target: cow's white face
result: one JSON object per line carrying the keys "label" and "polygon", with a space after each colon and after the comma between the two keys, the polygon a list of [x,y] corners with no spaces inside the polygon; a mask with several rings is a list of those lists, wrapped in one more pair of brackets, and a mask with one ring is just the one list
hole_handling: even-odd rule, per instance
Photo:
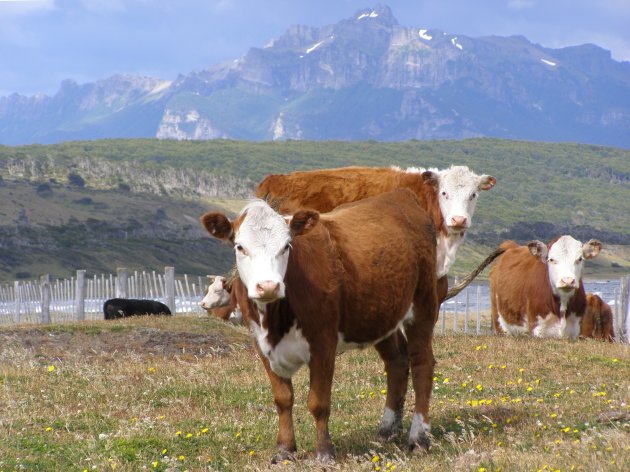
{"label": "cow's white face", "polygon": [[283,217],[274,211],[266,203],[258,201],[247,205],[241,214],[242,218],[241,224],[235,227],[234,238],[234,245],[237,266],[240,278],[247,288],[249,298],[260,303],[270,302],[285,296],[285,289],[284,278],[287,268],[290,250],[291,234],[287,223]]}
{"label": "cow's white face", "polygon": [[429,170],[438,181],[438,189],[440,209],[450,234],[463,234],[470,227],[480,191],[489,190],[495,185],[497,179],[488,175],[477,175],[465,166],[454,166],[444,170]]}
{"label": "cow's white face", "polygon": [[225,277],[221,276],[215,276],[213,282],[208,287],[204,297],[200,303],[201,307],[207,310],[220,307],[228,306],[230,302],[230,294],[225,287],[227,281]]}
{"label": "cow's white face", "polygon": [[564,235],[553,242],[549,248],[540,241],[533,241],[528,244],[531,253],[541,259],[547,265],[551,287],[555,295],[572,295],[575,290],[580,286],[582,275],[584,260],[596,257],[599,253],[602,246],[600,242],[593,239],[584,244],[570,236]]}
{"label": "cow's white face", "polygon": [[213,212],[201,216],[201,223],[212,236],[233,243],[239,277],[247,289],[249,298],[261,307],[268,303],[285,297],[285,286],[284,279],[288,265],[292,238],[310,231],[319,222],[319,213],[304,209],[287,219],[277,213],[262,200],[256,200],[246,206],[236,220],[230,221],[224,214]]}

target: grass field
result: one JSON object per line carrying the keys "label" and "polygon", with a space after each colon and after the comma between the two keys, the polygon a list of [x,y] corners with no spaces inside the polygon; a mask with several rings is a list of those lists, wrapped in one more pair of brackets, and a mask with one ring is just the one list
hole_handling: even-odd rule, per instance
{"label": "grass field", "polygon": [[[170,318],[137,318],[106,323],[102,321],[0,329],[0,471],[27,470],[76,471],[323,470],[314,459],[314,425],[306,406],[309,370],[303,369],[295,376],[296,403],[294,416],[298,441],[298,462],[270,466],[269,460],[274,451],[277,420],[268,382],[245,329],[205,317],[181,316]],[[564,340],[448,335],[435,337],[436,370],[432,402],[433,447],[428,454],[414,456],[406,451],[404,435],[387,444],[376,442],[375,432],[384,403],[385,381],[381,363],[373,349],[351,352],[337,358],[330,430],[337,449],[337,461],[325,469],[346,471],[459,470],[469,471],[630,470],[630,346],[589,341],[570,343]],[[408,394],[405,428],[410,426],[412,392]]]}

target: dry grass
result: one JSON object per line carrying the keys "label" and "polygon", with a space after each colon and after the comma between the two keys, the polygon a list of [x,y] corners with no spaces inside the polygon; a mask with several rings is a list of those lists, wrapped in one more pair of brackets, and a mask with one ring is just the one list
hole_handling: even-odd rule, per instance
{"label": "dry grass", "polygon": [[[162,470],[267,470],[275,446],[276,420],[269,385],[244,329],[212,319],[181,316],[170,318],[145,318],[17,328],[0,330],[0,470]],[[354,471],[431,470],[584,470],[630,470],[630,354],[628,345],[488,336],[470,337],[451,335],[435,338],[437,364],[432,404],[433,447],[428,455],[415,456],[406,452],[404,436],[385,444],[376,442],[374,433],[383,409],[385,381],[380,360],[372,349],[348,353],[338,358],[333,395],[331,431],[339,459],[328,470]],[[307,369],[302,369],[294,379],[297,394],[295,414],[299,453],[298,462],[273,466],[273,470],[322,470],[322,465],[313,460],[314,426],[306,407]],[[409,426],[411,398],[409,393],[405,427]]]}

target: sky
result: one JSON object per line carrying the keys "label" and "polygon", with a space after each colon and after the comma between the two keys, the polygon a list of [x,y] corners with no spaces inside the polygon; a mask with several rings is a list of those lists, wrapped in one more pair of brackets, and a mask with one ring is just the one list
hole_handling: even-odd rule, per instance
{"label": "sky", "polygon": [[214,64],[244,56],[250,47],[262,47],[283,34],[290,26],[298,24],[319,27],[353,17],[358,10],[379,4],[389,5],[401,26],[443,30],[448,33],[475,37],[489,35],[523,35],[534,43],[553,48],[592,43],[611,51],[614,60],[630,62],[630,0],[274,0],[0,0],[0,97],[15,93],[29,96],[39,93],[55,95],[63,79],[72,79],[79,83],[93,82],[119,73],[150,76],[173,81],[178,75],[205,69]]}

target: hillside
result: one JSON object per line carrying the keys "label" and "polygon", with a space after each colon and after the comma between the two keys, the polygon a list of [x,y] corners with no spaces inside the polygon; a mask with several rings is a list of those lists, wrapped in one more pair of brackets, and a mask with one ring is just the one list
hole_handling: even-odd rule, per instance
{"label": "hillside", "polygon": [[192,72],[183,70],[176,80],[170,81],[121,73],[84,85],[65,79],[54,96],[38,95],[29,97],[16,94],[0,98],[0,142],[6,144],[50,143],[111,138],[152,138],[186,140],[228,139],[247,140],[354,140],[405,141],[411,139],[458,139],[480,137],[599,144],[630,148],[630,63],[613,61],[610,52],[592,44],[553,49],[536,44],[521,36],[470,37],[421,25],[402,26],[387,5],[359,10],[355,15],[324,27],[288,26],[286,32],[262,48],[252,47],[240,58]]}
{"label": "hillside", "polygon": [[473,139],[458,141],[412,141],[395,143],[363,142],[242,142],[222,140],[191,142],[148,140],[107,140],[39,146],[0,147],[0,281],[33,277],[45,272],[64,277],[80,268],[96,274],[124,265],[133,269],[161,270],[164,265],[175,265],[178,271],[201,275],[226,270],[232,260],[229,248],[208,238],[198,225],[198,217],[214,205],[236,211],[258,181],[267,174],[348,165],[448,167],[452,164],[467,165],[477,172],[490,174],[497,178],[495,189],[482,195],[468,239],[454,273],[464,273],[501,241],[508,238],[523,242],[535,238],[546,240],[565,232],[584,240],[595,237],[603,241],[605,253],[589,266],[589,273],[610,276],[630,272],[630,219],[624,216],[630,214],[630,152],[614,148],[571,144],[536,143],[489,139]]}

